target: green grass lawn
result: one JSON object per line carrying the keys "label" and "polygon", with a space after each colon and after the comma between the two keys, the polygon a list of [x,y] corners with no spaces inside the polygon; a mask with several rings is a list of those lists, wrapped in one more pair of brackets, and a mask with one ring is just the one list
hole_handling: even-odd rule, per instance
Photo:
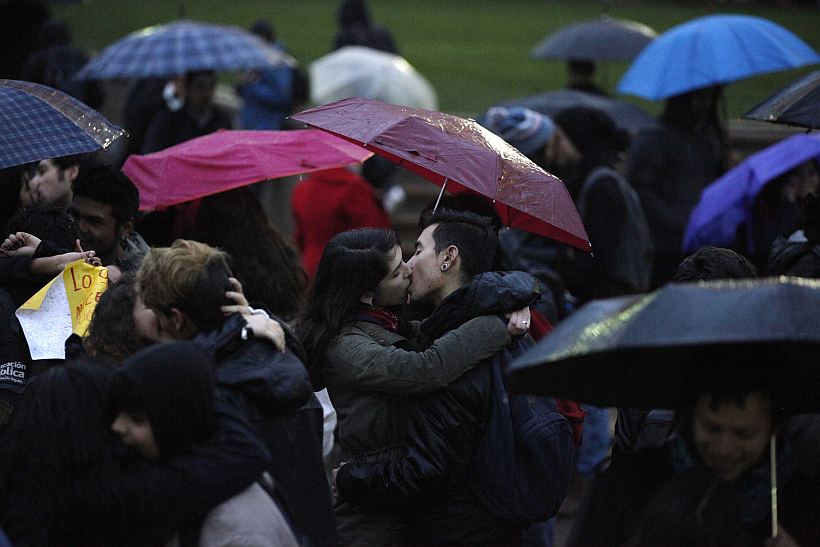
{"label": "green grass lawn", "polygon": [[[529,51],[550,32],[566,24],[594,17],[601,12],[601,1],[585,0],[369,0],[373,19],[393,32],[402,54],[429,79],[438,92],[441,110],[473,115],[500,101],[529,95],[562,86],[564,82],[563,63],[529,60]],[[73,29],[76,41],[94,52],[137,28],[178,19],[183,4],[186,18],[247,27],[259,17],[270,19],[293,55],[305,64],[329,52],[335,31],[336,0],[198,0],[178,1],[91,0],[80,4],[51,7],[56,14],[66,19]],[[711,13],[708,9],[647,0],[608,7],[609,15],[637,20],[653,27],[659,32],[692,18]],[[727,109],[731,118],[740,115],[777,89],[810,70],[806,69],[758,77],[733,84],[727,88]],[[725,10],[764,16],[792,30],[820,51],[820,10],[758,8]],[[628,65],[619,63],[605,68],[600,75],[609,89],[613,89]],[[655,114],[662,105],[629,98]]]}

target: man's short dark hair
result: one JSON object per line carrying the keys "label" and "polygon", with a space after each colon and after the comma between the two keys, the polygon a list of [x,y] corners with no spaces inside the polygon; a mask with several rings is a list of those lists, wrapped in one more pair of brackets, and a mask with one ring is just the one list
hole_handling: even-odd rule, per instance
{"label": "man's short dark hair", "polygon": [[49,159],[59,170],[64,170],[78,164],[81,172],[84,168],[93,166],[96,162],[94,154],[78,154],[62,156]]}
{"label": "man's short dark hair", "polygon": [[112,206],[113,217],[120,226],[135,218],[138,211],[139,201],[139,192],[131,180],[120,171],[107,164],[100,164],[86,169],[82,169],[73,184],[73,192],[75,197],[80,196]]}
{"label": "man's short dark hair", "polygon": [[491,219],[466,211],[455,211],[447,209],[440,209],[430,218],[430,224],[438,224],[432,234],[435,245],[435,252],[439,253],[451,245],[458,247],[462,266],[462,274],[464,281],[492,269],[493,261],[499,246],[498,236]]}
{"label": "man's short dark hair", "polygon": [[72,250],[76,241],[79,237],[79,232],[76,224],[68,213],[62,209],[53,206],[40,204],[26,207],[20,210],[8,221],[4,235],[20,232],[26,232],[42,240],[50,242],[60,249]]}
{"label": "man's short dark hair", "polygon": [[684,282],[706,280],[755,278],[757,274],[755,266],[741,255],[729,249],[708,246],[700,249],[683,260],[672,277],[673,282]]}
{"label": "man's short dark hair", "polygon": [[458,194],[446,194],[442,196],[440,200],[432,201],[424,208],[420,214],[418,226],[419,232],[429,226],[435,213],[434,209],[437,201],[439,207],[435,210],[464,211],[474,213],[480,216],[489,218],[497,232],[503,227],[503,223],[492,205],[488,199],[480,195],[468,193],[462,193]]}

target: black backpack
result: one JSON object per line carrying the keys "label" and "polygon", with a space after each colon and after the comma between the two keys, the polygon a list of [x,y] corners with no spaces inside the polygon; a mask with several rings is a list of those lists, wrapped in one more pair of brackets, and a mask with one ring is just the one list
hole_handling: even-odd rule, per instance
{"label": "black backpack", "polygon": [[[474,455],[470,480],[472,489],[483,505],[491,514],[504,521],[525,523],[545,521],[556,514],[567,493],[573,465],[573,434],[569,422],[557,409],[553,400],[545,397],[534,398],[518,394],[509,394],[500,360],[496,358],[490,365],[491,396],[487,427]],[[514,354],[521,354],[529,345],[522,340],[504,350],[504,363],[512,360]]]}

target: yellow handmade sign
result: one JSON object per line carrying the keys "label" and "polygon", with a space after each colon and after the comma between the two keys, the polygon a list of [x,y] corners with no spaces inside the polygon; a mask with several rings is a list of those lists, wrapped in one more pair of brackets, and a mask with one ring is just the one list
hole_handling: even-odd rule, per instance
{"label": "yellow handmade sign", "polygon": [[77,260],[66,265],[63,273],[55,278],[33,296],[17,310],[16,314],[23,328],[33,359],[56,358],[64,358],[64,341],[72,332],[80,336],[85,336],[95,308],[102,294],[108,286],[108,268],[91,266],[82,260]]}

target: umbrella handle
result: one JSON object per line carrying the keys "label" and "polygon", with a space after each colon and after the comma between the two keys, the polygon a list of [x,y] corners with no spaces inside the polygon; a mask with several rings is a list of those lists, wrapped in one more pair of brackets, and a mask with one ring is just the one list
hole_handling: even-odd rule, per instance
{"label": "umbrella handle", "polygon": [[446,189],[448,181],[448,178],[445,178],[445,179],[432,211],[432,214],[435,214]]}
{"label": "umbrella handle", "polygon": [[776,437],[773,433],[771,437],[770,446],[770,465],[771,487],[771,504],[772,526],[772,538],[777,538],[779,531],[777,505],[777,480],[776,457]]}

